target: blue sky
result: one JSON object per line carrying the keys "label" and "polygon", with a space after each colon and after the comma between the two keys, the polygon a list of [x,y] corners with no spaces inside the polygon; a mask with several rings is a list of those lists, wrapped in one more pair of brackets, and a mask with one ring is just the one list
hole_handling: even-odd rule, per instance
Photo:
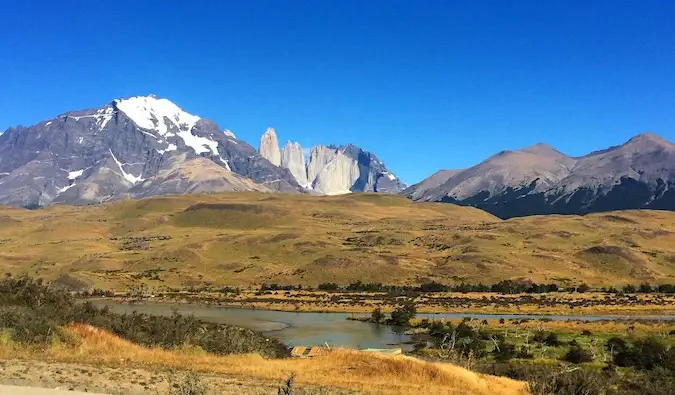
{"label": "blue sky", "polygon": [[416,182],[441,168],[466,168],[503,149],[516,149],[543,141],[572,156],[624,142],[633,135],[649,130],[675,141],[675,13],[675,1],[439,1],[303,1],[299,0],[201,1],[156,0],[62,1],[10,1],[3,4],[0,28],[0,130],[20,124],[29,125],[69,110],[97,107],[115,98],[153,93],[172,100],[187,111],[212,120],[257,147],[259,136],[268,127],[275,127],[280,139],[298,141],[303,145],[353,143],[377,154],[406,183]]}

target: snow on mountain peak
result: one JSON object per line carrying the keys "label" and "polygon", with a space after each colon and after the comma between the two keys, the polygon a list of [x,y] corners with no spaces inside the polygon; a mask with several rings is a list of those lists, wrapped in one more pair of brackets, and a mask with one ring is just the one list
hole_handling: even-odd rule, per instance
{"label": "snow on mountain peak", "polygon": [[[128,116],[135,124],[141,128],[155,131],[161,136],[166,137],[177,136],[182,139],[185,145],[193,149],[197,155],[198,154],[210,152],[214,155],[218,155],[218,142],[206,137],[195,136],[191,132],[192,128],[201,118],[184,111],[172,102],[166,99],[159,98],[154,95],[140,96],[115,100],[115,104],[117,108]],[[172,123],[178,129],[177,133],[169,132],[165,119]],[[169,151],[169,149],[163,151]]]}
{"label": "snow on mountain peak", "polygon": [[161,99],[154,95],[140,96],[114,100],[118,110],[123,112],[137,125],[142,128],[156,131],[163,136],[168,133],[167,125],[164,120],[166,118],[180,130],[189,132],[200,117],[188,113],[184,111],[172,102],[166,99]]}

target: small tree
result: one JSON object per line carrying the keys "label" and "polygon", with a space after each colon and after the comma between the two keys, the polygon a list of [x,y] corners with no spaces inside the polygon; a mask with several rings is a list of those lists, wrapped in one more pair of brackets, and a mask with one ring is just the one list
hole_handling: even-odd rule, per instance
{"label": "small tree", "polygon": [[379,307],[378,307],[374,309],[371,314],[371,321],[375,323],[380,324],[384,319],[384,315]]}
{"label": "small tree", "polygon": [[516,352],[515,351],[515,345],[506,342],[502,340],[497,344],[496,344],[494,350],[493,348],[492,354],[497,362],[506,362],[510,360],[515,357]]}
{"label": "small tree", "polygon": [[401,306],[395,309],[391,314],[391,319],[390,321],[392,325],[408,326],[411,319],[413,319],[416,315],[416,307],[412,301],[408,301]]}
{"label": "small tree", "polygon": [[592,354],[587,350],[579,346],[576,346],[571,348],[565,356],[564,360],[571,363],[580,364],[578,363],[592,362],[593,358]]}

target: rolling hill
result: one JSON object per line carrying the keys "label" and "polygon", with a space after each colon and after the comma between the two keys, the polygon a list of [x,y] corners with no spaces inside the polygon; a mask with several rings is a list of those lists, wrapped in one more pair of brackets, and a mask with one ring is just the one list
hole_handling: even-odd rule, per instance
{"label": "rolling hill", "polygon": [[399,195],[379,194],[355,194],[336,196],[250,192],[164,196],[86,206],[53,205],[46,209],[30,210],[6,207],[0,208],[0,269],[16,275],[21,273],[62,282],[73,286],[124,289],[143,282],[156,288],[213,285],[248,286],[269,283],[316,285],[323,282],[348,283],[354,281],[411,284],[430,281],[488,283],[510,278],[527,278],[537,282],[576,283],[585,282],[594,285],[652,282],[675,282],[675,212],[642,210],[592,214],[584,216],[536,216],[503,220],[477,209],[441,203],[415,203]]}

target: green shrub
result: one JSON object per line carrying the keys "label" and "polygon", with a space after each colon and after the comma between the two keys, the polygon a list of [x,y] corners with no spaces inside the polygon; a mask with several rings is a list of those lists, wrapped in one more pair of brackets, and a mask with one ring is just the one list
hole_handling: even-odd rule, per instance
{"label": "green shrub", "polygon": [[289,355],[288,349],[282,342],[248,329],[232,326],[201,321],[191,316],[185,316],[175,313],[169,317],[134,313],[130,314],[116,314],[106,308],[100,309],[95,307],[90,303],[79,303],[68,293],[62,290],[28,278],[24,277],[17,279],[8,278],[0,281],[0,327],[8,331],[14,341],[30,344],[46,344],[61,336],[60,327],[73,323],[83,323],[107,330],[121,337],[142,345],[172,348],[188,343],[200,347],[209,352],[223,354],[258,353],[266,357],[285,357]]}
{"label": "green shrub", "polygon": [[593,358],[591,352],[579,346],[573,346],[566,354],[563,359],[568,362],[577,364],[581,363],[592,362]]}
{"label": "green shrub", "polygon": [[391,314],[390,324],[394,325],[405,326],[409,326],[409,321],[415,317],[417,312],[415,304],[411,301],[409,301],[394,310]]}
{"label": "green shrub", "polygon": [[380,308],[378,307],[373,310],[371,314],[371,322],[380,324],[379,323],[383,322],[385,317]]}
{"label": "green shrub", "polygon": [[508,361],[512,359],[516,356],[515,345],[508,343],[504,341],[500,341],[494,349],[493,348],[492,354],[496,361],[500,362],[504,362]]}

